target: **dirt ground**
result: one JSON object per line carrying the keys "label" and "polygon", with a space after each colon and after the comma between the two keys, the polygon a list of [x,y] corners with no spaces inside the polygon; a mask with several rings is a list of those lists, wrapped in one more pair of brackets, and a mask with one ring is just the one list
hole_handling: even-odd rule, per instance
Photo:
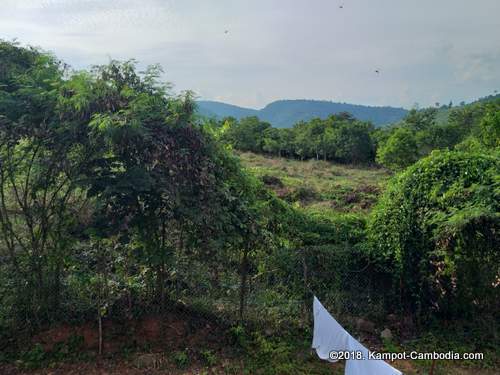
{"label": "dirt ground", "polygon": [[[206,375],[231,374],[236,375],[253,373],[242,369],[246,367],[243,359],[224,359],[216,366],[208,367],[201,364],[192,364],[186,368],[180,369],[172,362],[161,360],[165,357],[161,354],[142,354],[138,353],[127,359],[121,358],[92,360],[85,362],[65,363],[53,364],[47,368],[35,370],[23,370],[13,365],[0,365],[0,375],[7,375],[164,375],[168,374],[177,375]],[[458,367],[451,363],[440,362],[435,366],[434,375],[499,375],[500,371]],[[327,374],[344,374],[344,363],[338,363],[332,364],[315,359],[301,370],[297,370],[297,374],[316,374],[320,375]],[[429,366],[409,361],[397,361],[391,364],[406,375],[424,375],[429,374]]]}
{"label": "dirt ground", "polygon": [[[0,374],[5,375],[164,375],[168,374],[177,375],[187,375],[232,374],[236,375],[243,374],[252,374],[243,370],[245,364],[234,362],[225,362],[220,365],[212,367],[206,367],[202,365],[193,365],[185,369],[178,369],[172,364],[161,364],[159,367],[155,364],[145,365],[137,362],[137,356],[133,359],[129,360],[105,359],[91,362],[65,363],[59,364],[50,368],[35,370],[23,370],[19,369],[14,365],[0,366]],[[451,366],[449,363],[435,367],[434,375],[498,375],[500,372],[493,370],[482,370],[474,368],[464,368]],[[309,367],[297,371],[298,374],[343,374],[343,364],[331,364],[324,362],[318,360]],[[416,367],[413,363],[400,361],[392,364],[406,375],[422,375],[429,374],[428,370],[422,366]]]}
{"label": "dirt ground", "polygon": [[[159,375],[170,374],[175,375],[244,374],[255,375],[255,365],[251,371],[248,365],[251,359],[235,353],[220,327],[206,319],[184,312],[181,316],[177,311],[160,318],[156,316],[146,316],[139,320],[118,324],[107,321],[104,325],[104,357],[97,356],[98,340],[96,327],[89,323],[78,326],[62,325],[44,331],[32,338],[31,345],[40,344],[47,353],[54,350],[62,343],[69,343],[73,337],[80,337],[81,341],[75,355],[43,362],[43,368],[29,371],[22,362],[0,365],[0,375]],[[332,364],[319,360],[312,351],[306,349],[301,359],[293,370],[284,374],[309,374],[313,375],[344,374],[343,363]],[[499,375],[500,372],[493,370],[481,370],[477,368],[462,368],[456,363],[442,361],[437,363],[434,375]],[[397,361],[391,365],[403,371],[405,375],[422,375],[430,373],[428,364],[406,361]],[[213,354],[214,361],[210,367],[200,354],[205,350]],[[180,366],[176,353],[185,353],[186,357]],[[276,371],[277,375],[284,373]]]}

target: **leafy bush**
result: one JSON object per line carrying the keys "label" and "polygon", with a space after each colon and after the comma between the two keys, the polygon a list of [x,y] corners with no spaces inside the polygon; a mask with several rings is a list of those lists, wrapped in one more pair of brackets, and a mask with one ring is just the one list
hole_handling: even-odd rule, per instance
{"label": "leafy bush", "polygon": [[291,202],[302,201],[300,202],[305,202],[313,200],[317,198],[318,194],[315,188],[311,186],[299,186],[294,190],[287,195],[286,199]]}
{"label": "leafy bush", "polygon": [[27,369],[36,369],[42,367],[47,358],[47,354],[45,352],[43,348],[39,343],[31,349],[22,353],[19,362],[18,362],[21,367]]}
{"label": "leafy bush", "polygon": [[491,155],[436,151],[394,178],[370,218],[368,230],[375,258],[381,260],[394,272],[395,294],[401,296],[406,307],[414,311],[433,311],[450,316],[463,316],[476,311],[499,311],[498,279],[500,218],[500,192],[499,188],[500,164],[498,153]]}
{"label": "leafy bush", "polygon": [[404,128],[397,128],[382,147],[377,150],[377,162],[392,170],[401,170],[418,160],[417,150],[417,144],[414,135],[411,130]]}
{"label": "leafy bush", "polygon": [[175,363],[178,368],[185,368],[188,366],[189,362],[189,357],[186,351],[177,351],[179,352],[175,352],[173,356],[173,359]]}
{"label": "leafy bush", "polygon": [[203,361],[206,365],[211,367],[216,365],[218,361],[217,358],[216,354],[212,351],[207,349],[208,350],[205,350],[201,351],[201,357]]}
{"label": "leafy bush", "polygon": [[276,177],[277,176],[267,175],[268,174],[261,176],[261,179],[265,185],[273,186],[278,187],[284,187],[284,185],[280,178]]}

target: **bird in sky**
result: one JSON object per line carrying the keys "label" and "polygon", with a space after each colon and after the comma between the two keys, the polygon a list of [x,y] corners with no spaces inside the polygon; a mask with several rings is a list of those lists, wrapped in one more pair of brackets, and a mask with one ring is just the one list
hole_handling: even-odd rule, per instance
{"label": "bird in sky", "polygon": [[342,9],[345,7],[343,5],[339,5],[339,8]]}
{"label": "bird in sky", "polygon": [[225,30],[224,33],[227,34],[230,32],[227,30]]}
{"label": "bird in sky", "polygon": [[381,72],[378,70],[379,69],[375,70],[375,73],[379,74]]}

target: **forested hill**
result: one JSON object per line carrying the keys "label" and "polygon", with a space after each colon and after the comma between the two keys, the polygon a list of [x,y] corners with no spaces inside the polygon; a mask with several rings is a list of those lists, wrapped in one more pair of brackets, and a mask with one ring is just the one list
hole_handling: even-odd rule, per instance
{"label": "forested hill", "polygon": [[198,113],[204,116],[220,118],[230,116],[240,119],[249,116],[257,116],[262,120],[270,122],[273,126],[282,128],[287,127],[291,127],[296,123],[302,120],[307,121],[315,117],[324,118],[332,114],[336,114],[342,112],[349,112],[357,119],[365,121],[370,121],[376,126],[380,126],[400,121],[408,111],[402,108],[388,107],[376,107],[326,101],[312,100],[280,100],[271,103],[259,110],[240,107],[224,103],[212,101],[198,101]]}
{"label": "forested hill", "polygon": [[440,124],[446,124],[448,120],[450,114],[453,109],[460,108],[469,107],[467,108],[472,108],[476,105],[484,104],[489,102],[493,102],[500,99],[500,94],[496,93],[492,95],[488,95],[472,101],[468,103],[464,102],[459,103],[458,106],[452,106],[453,103],[450,102],[450,105],[444,105],[440,107],[437,113],[436,117],[436,121]]}

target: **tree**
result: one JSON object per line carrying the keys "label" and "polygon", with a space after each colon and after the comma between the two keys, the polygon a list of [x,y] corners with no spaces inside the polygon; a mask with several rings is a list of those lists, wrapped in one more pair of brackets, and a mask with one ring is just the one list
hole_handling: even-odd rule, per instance
{"label": "tree", "polygon": [[78,122],[66,121],[66,113],[59,105],[61,89],[63,84],[64,66],[51,56],[31,48],[26,49],[12,43],[0,42],[1,68],[0,101],[0,225],[3,246],[0,250],[9,260],[7,272],[11,271],[17,287],[11,297],[15,300],[11,307],[18,310],[16,316],[28,316],[35,325],[53,317],[59,305],[65,262],[72,248],[72,233],[79,224],[79,214],[87,206],[85,196],[79,188],[86,176],[93,158],[93,150],[89,149],[85,131]]}
{"label": "tree", "polygon": [[494,105],[489,105],[484,116],[481,121],[479,125],[480,129],[479,134],[479,138],[482,144],[487,148],[496,149],[500,149],[500,105],[496,109]]}
{"label": "tree", "polygon": [[291,157],[294,156],[294,136],[293,129],[285,128],[279,128],[281,146],[283,154],[287,156],[287,157]]}
{"label": "tree", "polygon": [[284,143],[281,137],[282,133],[280,129],[269,127],[264,132],[263,147],[262,145],[263,151],[274,154],[280,157],[282,156],[282,152],[284,147]]}
{"label": "tree", "polygon": [[403,126],[408,128],[413,131],[422,131],[427,129],[435,125],[435,121],[437,112],[437,108],[427,108],[429,109],[418,110],[414,109],[410,110],[406,116],[403,120]]}
{"label": "tree", "polygon": [[[168,97],[164,87],[155,81],[156,71],[147,72],[145,76],[138,75],[132,62],[121,63],[113,62],[109,65],[96,68],[89,79],[90,89],[81,91],[75,90],[74,95],[81,97],[86,105],[96,109],[104,108],[93,113],[89,124],[92,139],[104,150],[89,187],[89,193],[99,204],[94,225],[104,238],[110,235],[120,235],[136,239],[144,266],[148,267],[154,276],[154,288],[159,307],[163,307],[167,299],[167,266],[177,251],[184,251],[194,242],[199,240],[200,231],[188,228],[204,226],[207,221],[217,219],[210,210],[216,199],[218,183],[224,183],[216,177],[213,148],[209,136],[191,123],[194,105],[189,94],[176,98]],[[94,98],[95,93],[103,91],[106,96]],[[101,104],[102,99],[112,110],[106,110]],[[86,114],[86,107],[81,111]]]}
{"label": "tree", "polygon": [[377,151],[377,162],[395,171],[403,169],[412,164],[418,160],[418,149],[414,134],[409,129],[403,128],[396,128],[386,142]]}
{"label": "tree", "polygon": [[305,159],[305,158],[309,157],[312,146],[312,142],[310,138],[307,129],[309,123],[302,121],[294,125],[293,129],[294,147],[295,152],[301,160]]}
{"label": "tree", "polygon": [[334,130],[333,134],[334,154],[337,159],[343,162],[352,163],[365,163],[373,161],[374,147],[370,134],[371,126],[368,124],[355,121],[356,122],[343,122]]}
{"label": "tree", "polygon": [[235,123],[224,133],[223,140],[229,143],[238,150],[245,151],[249,151],[259,153],[263,152],[265,132],[270,126],[270,124],[265,122],[260,121],[256,116],[243,118],[240,121]]}

